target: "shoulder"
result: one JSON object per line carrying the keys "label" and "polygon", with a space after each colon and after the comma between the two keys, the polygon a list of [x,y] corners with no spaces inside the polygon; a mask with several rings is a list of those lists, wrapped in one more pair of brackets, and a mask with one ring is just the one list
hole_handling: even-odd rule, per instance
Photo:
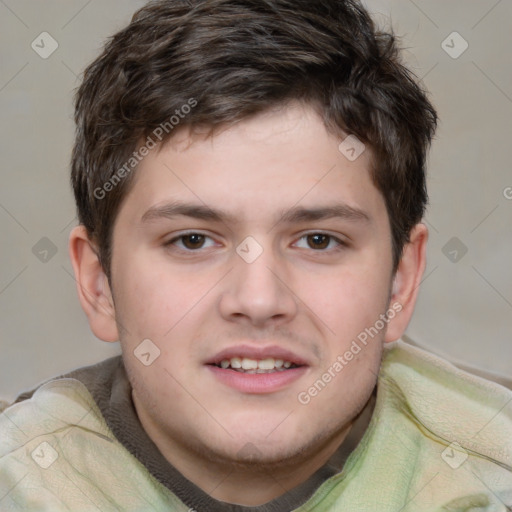
{"label": "shoulder", "polygon": [[455,441],[471,450],[502,463],[512,466],[512,391],[497,383],[462,370],[440,357],[400,341],[395,343],[385,352],[380,375],[380,384],[390,395],[395,397],[395,403],[408,409],[413,418],[433,434],[450,442]]}
{"label": "shoulder", "polygon": [[3,506],[10,510],[87,510],[91,507],[103,510],[140,510],[149,504],[151,509],[165,509],[175,500],[119,442],[109,428],[91,392],[89,385],[104,386],[105,394],[109,393],[109,381],[113,381],[120,362],[116,357],[93,366],[82,368],[47,381],[33,390],[18,397],[17,401],[0,413],[0,496],[4,496]]}
{"label": "shoulder", "polygon": [[357,504],[362,509],[386,511],[403,510],[425,511],[452,510],[468,511],[473,510],[501,510],[505,501],[512,505],[512,392],[503,386],[459,369],[449,362],[428,352],[398,341],[385,348],[378,379],[376,404],[370,424],[362,440],[347,462],[342,473],[333,479],[332,502],[340,505]]}
{"label": "shoulder", "polygon": [[61,436],[69,429],[81,428],[109,437],[109,432],[98,408],[91,394],[84,383],[74,377],[62,376],[51,379],[36,388],[19,396],[14,403],[4,409],[0,415],[0,462],[18,449],[30,447],[32,442],[44,436],[52,435]]}
{"label": "shoulder", "polygon": [[[26,391],[20,394],[16,399],[14,403],[18,403],[23,401],[32,397],[34,393],[44,385],[51,382],[68,378],[77,380],[83,383],[87,389],[94,390],[97,388],[107,386],[112,383],[118,371],[123,368],[123,364],[121,356],[115,356],[94,364],[78,368],[47,380],[43,382],[31,390]],[[4,403],[4,408],[8,405]]]}

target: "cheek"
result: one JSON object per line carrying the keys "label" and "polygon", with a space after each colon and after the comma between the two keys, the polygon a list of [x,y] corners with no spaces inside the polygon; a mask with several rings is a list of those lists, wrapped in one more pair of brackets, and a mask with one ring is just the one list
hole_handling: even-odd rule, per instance
{"label": "cheek", "polygon": [[360,272],[356,271],[341,271],[323,279],[321,285],[309,284],[306,304],[311,304],[311,308],[323,324],[328,327],[332,335],[339,339],[347,340],[347,336],[356,336],[361,331],[375,324],[379,317],[386,309],[389,291],[389,283],[383,277],[383,270],[376,268],[372,271],[368,266]]}
{"label": "cheek", "polygon": [[131,339],[147,338],[162,339],[171,335],[171,331],[185,319],[189,316],[204,295],[208,282],[195,280],[184,274],[174,271],[166,271],[157,265],[145,263],[134,258],[120,269],[117,276],[119,284],[116,305],[116,312],[128,331]]}

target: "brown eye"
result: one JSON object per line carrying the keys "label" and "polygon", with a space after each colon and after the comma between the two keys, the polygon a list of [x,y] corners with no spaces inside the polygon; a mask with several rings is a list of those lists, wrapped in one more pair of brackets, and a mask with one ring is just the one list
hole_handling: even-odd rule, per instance
{"label": "brown eye", "polygon": [[212,249],[217,246],[213,238],[204,234],[196,232],[187,232],[189,233],[184,233],[168,241],[163,244],[165,248],[178,254],[187,254],[189,255],[193,252],[202,253],[209,249]]}
{"label": "brown eye", "polygon": [[307,236],[307,241],[309,246],[314,249],[324,249],[328,247],[331,238],[329,235],[321,234],[313,234]]}
{"label": "brown eye", "polygon": [[347,248],[347,243],[335,236],[322,232],[310,232],[309,234],[305,234],[296,242],[295,246],[304,249],[313,250],[320,254],[332,254]]}
{"label": "brown eye", "polygon": [[196,249],[201,248],[204,244],[205,240],[205,236],[200,234],[191,234],[187,235],[184,235],[180,237],[182,240],[183,245],[188,249]]}

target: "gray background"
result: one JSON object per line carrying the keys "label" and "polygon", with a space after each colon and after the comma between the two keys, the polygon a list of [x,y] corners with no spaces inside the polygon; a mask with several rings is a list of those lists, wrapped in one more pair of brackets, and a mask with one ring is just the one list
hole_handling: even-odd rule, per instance
{"label": "gray background", "polygon": [[[423,81],[442,120],[429,158],[429,188],[431,201],[426,221],[430,229],[428,264],[417,307],[407,333],[415,342],[451,359],[510,376],[512,372],[512,236],[512,181],[511,162],[512,68],[509,48],[512,44],[512,2],[505,0],[366,0],[366,4],[380,25],[391,26],[401,38],[406,62]],[[145,2],[133,0],[45,0],[0,0],[0,68],[1,154],[0,223],[2,245],[0,255],[0,398],[11,400],[16,394],[52,376],[120,352],[117,344],[106,344],[93,336],[79,304],[67,247],[69,231],[76,223],[74,204],[69,182],[69,160],[73,137],[72,95],[83,69],[98,53],[105,39],[128,22],[133,11]],[[58,42],[58,50],[43,60],[30,45],[34,41],[42,47],[40,33],[47,32]],[[469,46],[457,59],[446,52],[459,53],[465,42],[452,32],[458,32]],[[41,51],[48,51],[50,43],[47,38]]]}

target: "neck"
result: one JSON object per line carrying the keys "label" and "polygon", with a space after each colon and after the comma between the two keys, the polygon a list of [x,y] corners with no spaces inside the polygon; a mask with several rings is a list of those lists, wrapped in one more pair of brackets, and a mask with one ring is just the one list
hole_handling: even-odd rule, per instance
{"label": "neck", "polygon": [[320,449],[316,448],[314,453],[305,453],[291,461],[284,462],[279,465],[256,463],[242,466],[231,464],[220,465],[218,474],[215,470],[215,465],[210,467],[201,475],[195,474],[196,479],[195,483],[213,498],[220,501],[246,506],[258,506],[277,498],[289,492],[306,481],[327,462],[347,433],[346,429]]}

